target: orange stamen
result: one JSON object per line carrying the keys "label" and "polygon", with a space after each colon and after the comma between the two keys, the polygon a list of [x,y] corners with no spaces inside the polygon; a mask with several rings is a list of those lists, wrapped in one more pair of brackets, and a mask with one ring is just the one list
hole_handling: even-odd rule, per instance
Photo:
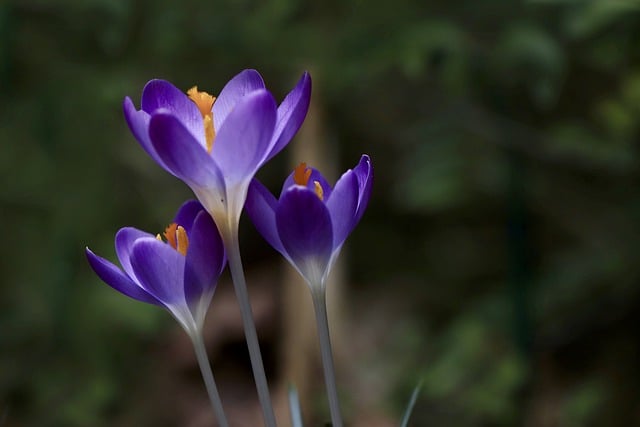
{"label": "orange stamen", "polygon": [[306,163],[302,161],[294,170],[293,179],[295,184],[299,185],[306,186],[310,177],[311,173],[311,169],[307,168]]}
{"label": "orange stamen", "polygon": [[323,189],[321,185],[318,181],[314,181],[314,190],[316,194],[320,200],[323,200]]}
{"label": "orange stamen", "polygon": [[[173,223],[167,226],[163,234],[166,239],[168,244],[174,249],[183,255],[186,255],[189,243],[186,231],[183,227],[176,224],[177,223]],[[159,234],[155,237],[159,240],[162,240]]]}
{"label": "orange stamen", "polygon": [[189,243],[186,231],[182,226],[178,226],[176,231],[177,245],[177,251],[184,256],[186,256]]}
{"label": "orange stamen", "polygon": [[215,131],[213,123],[213,117],[212,108],[216,98],[204,91],[198,91],[197,86],[194,86],[187,91],[188,97],[195,103],[203,118],[203,122],[207,147],[207,151],[210,153],[212,149],[215,136]]}
{"label": "orange stamen", "polygon": [[178,226],[176,223],[172,223],[168,226],[167,226],[163,234],[167,241],[167,242],[171,247],[175,249],[177,248],[176,233]]}
{"label": "orange stamen", "polygon": [[187,91],[188,97],[195,103],[203,117],[211,114],[213,104],[216,98],[204,91],[198,91],[197,86],[194,86]]}

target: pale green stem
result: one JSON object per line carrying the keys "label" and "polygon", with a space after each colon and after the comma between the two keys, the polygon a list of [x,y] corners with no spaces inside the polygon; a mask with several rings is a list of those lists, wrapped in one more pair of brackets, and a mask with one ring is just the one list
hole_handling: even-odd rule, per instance
{"label": "pale green stem", "polygon": [[245,278],[240,255],[237,227],[232,227],[228,235],[224,238],[230,270],[237,298],[241,312],[246,340],[259,399],[264,416],[266,427],[276,427],[276,421],[269,393],[268,385],[262,359],[256,330],[251,309]]}
{"label": "pale green stem", "polygon": [[213,375],[202,336],[198,331],[191,336],[194,348],[201,372],[209,397],[212,406],[216,417],[217,423],[219,427],[228,427],[227,421],[222,404]]}
{"label": "pale green stem", "polygon": [[303,427],[302,417],[299,398],[297,391],[294,386],[290,386],[288,392],[288,396],[290,412],[292,424],[293,427]]}
{"label": "pale green stem", "polygon": [[335,378],[335,373],[328,324],[324,286],[313,286],[311,288],[320,289],[318,292],[312,291],[312,297],[316,318],[322,361],[332,423],[332,427],[343,427]]}

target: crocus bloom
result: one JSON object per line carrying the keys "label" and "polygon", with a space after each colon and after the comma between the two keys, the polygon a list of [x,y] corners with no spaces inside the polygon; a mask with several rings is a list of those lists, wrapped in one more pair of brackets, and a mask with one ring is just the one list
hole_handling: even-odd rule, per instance
{"label": "crocus bloom", "polygon": [[165,242],[160,235],[156,236],[132,227],[126,227],[119,230],[115,238],[115,249],[122,268],[95,254],[87,247],[86,252],[89,263],[98,276],[107,284],[118,291],[134,299],[166,308],[176,319],[192,338],[200,331],[219,277],[226,264],[226,257],[221,238],[214,222],[199,202],[192,200],[182,205],[173,222],[164,232]]}
{"label": "crocus bloom", "polygon": [[370,196],[373,178],[373,171],[369,156],[363,155],[358,165],[344,173],[332,189],[324,177],[315,169],[309,168],[302,162],[286,180],[278,201],[266,188],[255,179],[250,184],[245,210],[262,236],[294,266],[310,285],[313,291],[321,290],[345,240],[360,220],[366,208]]}
{"label": "crocus bloom", "polygon": [[132,132],[147,153],[163,168],[186,183],[215,220],[222,233],[226,233],[229,224],[237,223],[246,198],[248,185],[259,168],[287,145],[302,124],[308,110],[311,88],[310,76],[305,72],[295,87],[278,107],[270,92],[266,89],[262,78],[256,70],[244,70],[228,82],[216,98],[193,87],[186,94],[165,80],[152,80],[144,87],[141,102],[141,109],[137,110],[129,97],[124,99],[124,114]]}

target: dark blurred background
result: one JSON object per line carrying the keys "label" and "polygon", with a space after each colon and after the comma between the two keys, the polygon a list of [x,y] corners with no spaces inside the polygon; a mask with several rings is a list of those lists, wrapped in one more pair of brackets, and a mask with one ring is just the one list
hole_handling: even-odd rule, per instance
{"label": "dark blurred background", "polygon": [[[130,135],[120,109],[124,95],[136,102],[147,79],[164,77],[185,90],[195,84],[214,94],[241,68],[257,68],[279,101],[307,68],[314,78],[313,107],[308,120],[315,120],[335,174],[355,164],[362,152],[370,153],[377,173],[370,208],[345,247],[345,288],[341,305],[349,326],[335,332],[346,339],[340,382],[345,410],[353,425],[375,425],[377,419],[398,420],[414,386],[424,380],[412,421],[414,426],[640,426],[640,267],[640,173],[638,155],[640,104],[640,3],[630,0],[459,0],[329,1],[11,0],[0,2],[0,217],[3,239],[0,259],[0,426],[198,426],[189,416],[198,409],[209,423],[212,418],[190,346],[167,312],[126,299],[101,283],[88,268],[83,252],[85,245],[114,260],[113,233],[128,224],[153,232],[163,229],[190,190],[153,163]],[[232,386],[251,380],[245,358],[241,334],[232,345],[214,341],[210,351],[216,375],[226,376],[220,392],[229,404],[242,397]],[[241,244],[250,282],[282,262],[245,220]],[[278,366],[280,334],[277,305],[270,326],[258,325],[268,366]],[[276,191],[294,160],[290,147],[259,174]],[[310,426],[327,417],[320,370],[313,371],[320,390],[304,413],[321,413]],[[226,279],[218,291],[232,303],[231,287]],[[225,310],[216,294],[210,317]],[[284,292],[278,279],[267,294]],[[304,145],[306,128],[292,145]],[[367,405],[357,403],[368,392]]]}

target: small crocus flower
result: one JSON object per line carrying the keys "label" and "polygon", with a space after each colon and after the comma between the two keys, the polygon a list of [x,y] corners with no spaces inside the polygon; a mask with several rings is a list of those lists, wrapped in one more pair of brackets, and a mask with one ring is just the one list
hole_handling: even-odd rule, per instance
{"label": "small crocus flower", "polygon": [[201,91],[195,86],[185,93],[166,81],[153,79],[144,87],[141,102],[141,109],[137,110],[129,96],[124,101],[124,114],[132,132],[144,149],[160,166],[189,185],[199,200],[214,218],[222,233],[226,234],[229,225],[236,226],[245,201],[248,185],[259,168],[287,145],[302,124],[308,110],[311,88],[310,76],[305,72],[295,87],[278,107],[270,92],[266,89],[262,78],[256,70],[244,70],[226,84],[217,98]]}
{"label": "small crocus flower", "polygon": [[355,168],[344,173],[332,188],[321,174],[315,169],[307,168],[305,163],[300,164],[286,180],[278,200],[261,184],[255,178],[251,183],[248,193],[246,208],[247,213],[261,235],[295,267],[311,286],[312,291],[323,291],[325,282],[331,268],[336,259],[345,240],[360,220],[369,201],[373,178],[373,171],[370,158],[364,154]]}
{"label": "small crocus flower", "polygon": [[332,422],[334,427],[342,427],[329,332],[326,307],[325,287],[327,277],[346,239],[362,217],[370,197],[373,179],[373,170],[369,157],[364,154],[355,168],[344,173],[332,188],[316,169],[307,168],[305,163],[300,164],[285,181],[278,201],[264,186],[254,179],[250,184],[245,209],[261,235],[292,264],[309,284],[313,301]]}
{"label": "small crocus flower", "polygon": [[155,236],[132,227],[126,227],[119,230],[115,238],[116,253],[122,268],[95,254],[87,247],[86,254],[91,267],[102,280],[116,290],[134,299],[163,307],[171,313],[192,338],[198,336],[202,329],[205,315],[215,290],[218,279],[226,264],[226,257],[221,237],[212,219],[199,202],[192,199],[181,206],[172,224],[167,227],[164,233],[164,240],[159,234]]}

